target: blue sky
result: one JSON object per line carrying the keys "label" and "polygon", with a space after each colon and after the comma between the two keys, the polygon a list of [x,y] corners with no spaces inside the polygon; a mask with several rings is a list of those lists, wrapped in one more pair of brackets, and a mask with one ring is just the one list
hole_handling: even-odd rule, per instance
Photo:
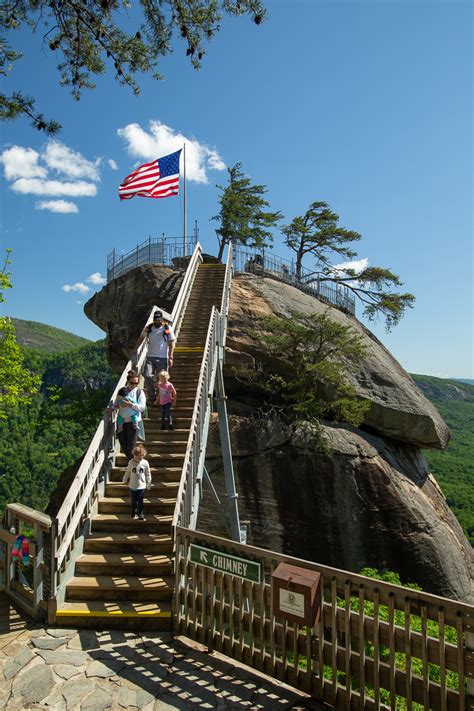
{"label": "blue sky", "polygon": [[[3,125],[0,143],[2,245],[12,248],[14,288],[7,295],[6,314],[47,323],[92,339],[104,336],[83,314],[83,303],[96,291],[106,270],[106,255],[114,248],[125,253],[150,236],[181,234],[183,198],[118,200],[118,185],[134,166],[179,148],[185,136],[188,147],[188,222],[198,221],[204,250],[216,253],[215,224],[209,220],[219,210],[217,184],[226,184],[225,167],[240,161],[253,181],[267,185],[271,207],[284,213],[284,224],[305,211],[311,201],[325,199],[340,216],[341,224],[362,234],[357,254],[373,265],[390,267],[417,298],[415,307],[388,336],[382,322],[369,326],[408,371],[447,377],[474,377],[472,333],[473,283],[472,236],[472,10],[470,2],[386,0],[373,1],[269,0],[269,20],[258,28],[246,18],[224,20],[220,34],[209,44],[201,71],[194,71],[185,56],[185,46],[176,40],[174,54],[162,62],[163,82],[142,78],[140,97],[115,84],[111,75],[98,79],[96,91],[86,92],[78,103],[58,84],[57,57],[43,46],[41,34],[17,33],[16,40],[24,54],[5,84],[36,96],[38,109],[63,123],[63,130],[52,142],[21,120]],[[276,232],[274,253],[290,256]]]}

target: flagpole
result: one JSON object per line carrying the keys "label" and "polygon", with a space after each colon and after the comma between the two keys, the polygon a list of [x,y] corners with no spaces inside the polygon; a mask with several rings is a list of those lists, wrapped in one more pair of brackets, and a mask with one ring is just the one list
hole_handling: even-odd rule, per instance
{"label": "flagpole", "polygon": [[185,142],[183,145],[184,173],[183,171],[183,234],[183,259],[186,255],[186,159]]}

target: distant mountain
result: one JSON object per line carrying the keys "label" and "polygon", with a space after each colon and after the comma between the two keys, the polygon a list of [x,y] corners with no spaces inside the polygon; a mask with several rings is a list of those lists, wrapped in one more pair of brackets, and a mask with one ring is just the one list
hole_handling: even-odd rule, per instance
{"label": "distant mountain", "polygon": [[450,507],[463,527],[470,541],[474,546],[474,459],[472,455],[474,448],[474,382],[469,383],[462,380],[434,378],[435,377],[416,374],[412,376],[419,387],[438,409],[451,431],[452,439],[445,451],[424,450],[423,453],[427,460],[431,470],[439,483]]}
{"label": "distant mountain", "polygon": [[423,392],[428,399],[438,404],[436,401],[474,400],[474,381],[463,380],[459,379],[444,379],[426,375],[412,374],[412,376],[418,386]]}
{"label": "distant mountain", "polygon": [[49,354],[66,352],[92,343],[93,342],[69,332],[38,322],[12,318],[13,323],[16,331],[17,342],[22,346]]}
{"label": "distant mountain", "polygon": [[469,384],[474,385],[474,381],[473,379],[469,379],[457,378],[454,380],[461,382]]}

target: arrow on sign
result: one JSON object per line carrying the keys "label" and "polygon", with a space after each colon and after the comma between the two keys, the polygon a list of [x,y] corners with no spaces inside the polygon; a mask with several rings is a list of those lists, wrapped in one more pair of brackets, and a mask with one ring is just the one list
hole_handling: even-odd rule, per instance
{"label": "arrow on sign", "polygon": [[200,551],[200,561],[205,563],[206,565],[208,562],[207,557],[207,553],[204,551]]}

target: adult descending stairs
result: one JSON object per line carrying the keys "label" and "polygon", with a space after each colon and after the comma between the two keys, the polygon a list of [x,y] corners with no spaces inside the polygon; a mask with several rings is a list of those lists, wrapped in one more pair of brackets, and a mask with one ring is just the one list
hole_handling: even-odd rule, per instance
{"label": "adult descending stairs", "polygon": [[151,465],[152,487],[145,497],[145,521],[131,519],[129,490],[122,480],[126,462],[124,454],[117,454],[103,493],[99,498],[97,512],[91,516],[91,531],[85,538],[82,553],[75,562],[74,575],[66,584],[64,600],[56,611],[56,624],[97,628],[168,629],[171,622],[171,603],[174,585],[173,568],[173,539],[172,522],[182,478],[194,409],[198,407],[196,391],[203,364],[203,356],[213,307],[221,308],[227,265],[199,263],[195,270],[192,283],[180,323],[171,379],[177,390],[177,402],[173,409],[174,431],[162,431],[159,408],[149,403],[145,423],[147,458]]}

